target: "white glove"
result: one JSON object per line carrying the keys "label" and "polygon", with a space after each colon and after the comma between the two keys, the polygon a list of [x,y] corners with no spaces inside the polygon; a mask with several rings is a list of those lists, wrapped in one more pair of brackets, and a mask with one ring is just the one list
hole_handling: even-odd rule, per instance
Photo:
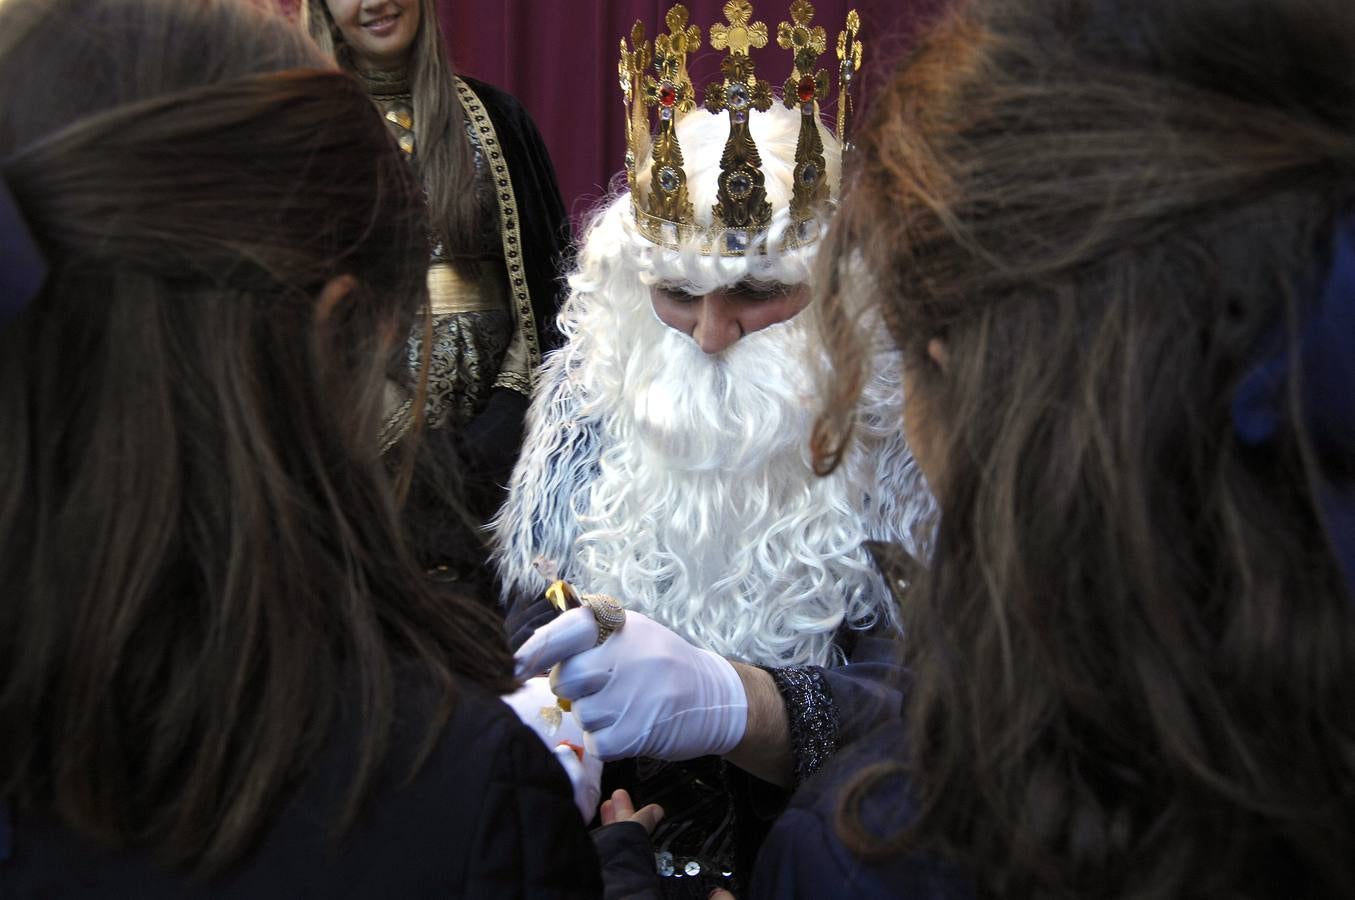
{"label": "white glove", "polygon": [[592,820],[598,809],[601,791],[602,760],[585,750],[581,760],[573,748],[586,746],[583,734],[573,716],[562,714],[546,677],[530,678],[518,691],[502,698],[517,714],[520,720],[534,730],[566,771],[573,787],[574,799],[586,824]]}
{"label": "white glove", "polygon": [[724,755],[741,741],[747,724],[747,700],[741,679],[730,662],[716,654],[696,647],[642,614],[627,611],[625,626],[596,648],[597,627],[590,609],[585,607],[567,611],[533,634],[517,653],[519,672],[538,672],[555,665],[550,684],[556,695],[572,702],[572,712],[583,729],[586,750],[604,761],[644,756],[667,760],[684,760],[710,754]]}

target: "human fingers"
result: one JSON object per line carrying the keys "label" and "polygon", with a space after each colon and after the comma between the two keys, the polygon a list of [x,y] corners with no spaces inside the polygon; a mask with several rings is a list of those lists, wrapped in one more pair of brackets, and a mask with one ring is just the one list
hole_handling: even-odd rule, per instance
{"label": "human fingers", "polygon": [[550,675],[550,687],[556,696],[572,701],[592,696],[602,690],[611,680],[614,670],[611,659],[599,650],[599,652],[590,651],[570,657],[552,668]]}
{"label": "human fingers", "polygon": [[611,822],[604,817],[604,825],[614,822],[633,821],[641,825],[651,835],[664,816],[664,810],[657,804],[649,804],[636,812],[633,801],[626,789],[617,789],[609,800],[604,802],[604,809],[611,808]]}
{"label": "human fingers", "polygon": [[[585,734],[598,732],[613,726],[621,716],[621,711],[616,708],[616,699],[612,696],[615,692],[603,689],[576,699],[571,697],[573,716],[579,727]],[[610,738],[602,744],[610,748]]]}
{"label": "human fingers", "polygon": [[618,820],[627,820],[632,817],[635,813],[634,803],[627,790],[623,789],[617,789],[612,794],[610,800],[615,815]]}
{"label": "human fingers", "polygon": [[[602,706],[590,709],[590,703],[596,704],[597,696],[584,699],[584,712],[575,711],[575,715],[584,731],[584,745],[587,751],[604,762],[611,762],[643,755],[640,751],[647,733],[637,733],[631,723]],[[612,721],[608,724],[591,727],[585,724],[584,713],[594,722]]]}
{"label": "human fingers", "polygon": [[635,821],[643,826],[648,834],[652,835],[654,831],[663,819],[665,814],[661,806],[657,804],[649,804],[634,813],[631,817],[631,821]]}
{"label": "human fingers", "polygon": [[536,630],[519,649],[515,655],[517,677],[536,675],[544,672],[563,661],[594,646],[597,639],[597,625],[590,608],[580,607],[563,613],[547,624]]}

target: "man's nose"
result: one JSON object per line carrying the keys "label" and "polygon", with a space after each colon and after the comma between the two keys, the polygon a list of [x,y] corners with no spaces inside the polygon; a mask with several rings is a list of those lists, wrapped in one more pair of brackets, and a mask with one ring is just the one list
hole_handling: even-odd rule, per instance
{"label": "man's nose", "polygon": [[692,337],[706,354],[717,354],[731,346],[744,335],[743,328],[733,307],[717,298],[707,297],[703,300]]}

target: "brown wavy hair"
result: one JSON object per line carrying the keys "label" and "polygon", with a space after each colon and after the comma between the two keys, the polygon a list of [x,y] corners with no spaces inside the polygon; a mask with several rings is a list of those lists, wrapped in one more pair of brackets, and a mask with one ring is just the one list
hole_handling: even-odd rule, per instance
{"label": "brown wavy hair", "polygon": [[[434,593],[402,543],[392,487],[376,447],[386,372],[399,363],[404,336],[422,306],[428,253],[417,186],[360,85],[331,65],[294,25],[237,0],[8,0],[0,8],[0,81],[25,101],[0,108],[0,170],[51,263],[51,277],[27,311],[0,331],[0,584],[0,802],[57,816],[71,827],[105,841],[150,847],[166,860],[211,872],[239,858],[328,739],[340,713],[358,716],[355,772],[340,826],[352,819],[383,758],[406,680],[432,693],[425,753],[442,729],[460,684],[477,683],[499,692],[512,688],[512,661],[497,622],[479,603]],[[340,275],[352,278],[352,290],[326,311],[315,300]]]}
{"label": "brown wavy hair", "polygon": [[[1241,446],[1230,422],[1231,395],[1277,326],[1293,337],[1339,213],[1355,208],[1355,9],[1347,0],[1027,0],[966,4],[924,41],[878,101],[858,141],[851,180],[825,253],[821,315],[834,367],[818,435],[820,460],[830,467],[859,390],[870,323],[881,321],[901,350],[912,400],[929,414],[941,514],[931,566],[903,597],[910,744],[899,755],[915,791],[916,817],[902,834],[869,833],[857,811],[881,773],[865,773],[846,798],[838,826],[850,846],[865,856],[934,852],[963,864],[986,895],[1033,897],[1294,897],[1355,895],[1355,606],[1320,521],[1314,486],[1328,476],[1312,453],[1302,421],[1292,420],[1279,446],[1262,451]],[[926,352],[936,337],[948,351],[939,365]]]}
{"label": "brown wavy hair", "polygon": [[[435,241],[441,241],[452,259],[473,256],[478,252],[480,208],[473,151],[466,134],[464,113],[457,95],[456,77],[451,59],[440,32],[434,0],[416,0],[420,5],[420,26],[412,44],[408,74],[415,113],[414,120],[416,159],[426,193],[429,223]],[[356,64],[324,0],[301,0],[301,22],[322,49],[336,58],[343,67],[354,71]]]}

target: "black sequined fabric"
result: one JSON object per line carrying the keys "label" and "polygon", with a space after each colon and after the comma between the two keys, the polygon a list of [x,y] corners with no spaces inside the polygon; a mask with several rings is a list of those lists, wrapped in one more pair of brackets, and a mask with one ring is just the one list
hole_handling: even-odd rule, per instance
{"label": "black sequined fabric", "polygon": [[[746,879],[768,827],[784,805],[786,794],[712,756],[681,762],[638,759],[608,764],[604,776],[604,796],[619,787],[627,788],[637,806],[656,802],[665,809],[665,817],[653,836],[656,868],[665,900],[705,900],[713,889],[720,886],[740,896],[746,893]],[[824,765],[837,749],[840,720],[828,683],[816,667],[767,668],[786,705],[797,786]]]}
{"label": "black sequined fabric", "polygon": [[789,733],[795,765],[795,784],[800,785],[822,767],[837,750],[840,718],[829,687],[820,670],[814,667],[766,668],[784,701],[787,712]]}
{"label": "black sequined fabric", "polygon": [[656,867],[664,900],[705,900],[716,886],[741,894],[743,886],[737,869],[740,814],[727,778],[726,763],[718,757],[710,756],[682,762],[666,762],[644,758],[608,765],[603,789],[627,788],[638,807],[655,802],[665,809],[665,816],[652,837]]}

